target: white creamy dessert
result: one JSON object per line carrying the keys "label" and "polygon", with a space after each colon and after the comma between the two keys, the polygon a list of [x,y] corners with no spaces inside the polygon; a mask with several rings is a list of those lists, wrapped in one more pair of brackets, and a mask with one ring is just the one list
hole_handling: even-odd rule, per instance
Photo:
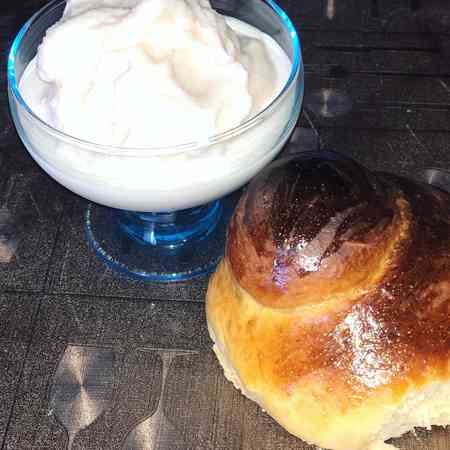
{"label": "white creamy dessert", "polygon": [[[36,161],[63,185],[96,202],[118,208],[142,211],[158,211],[191,207],[219,197],[240,186],[275,156],[282,144],[275,130],[287,124],[295,99],[294,91],[275,112],[247,131],[214,145],[210,138],[238,126],[267,107],[285,86],[291,73],[292,64],[288,56],[272,38],[246,23],[217,14],[206,0],[68,0],[62,19],[48,29],[36,56],[24,72],[19,87],[25,102],[40,119],[69,137],[48,136],[28,115],[19,114],[27,139],[25,143]],[[179,146],[196,141],[196,146]],[[72,142],[70,136],[85,142]]]}

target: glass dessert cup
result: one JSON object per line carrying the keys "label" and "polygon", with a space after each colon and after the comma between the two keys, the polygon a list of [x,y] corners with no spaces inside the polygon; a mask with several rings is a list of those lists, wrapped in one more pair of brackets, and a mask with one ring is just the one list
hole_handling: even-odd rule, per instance
{"label": "glass dessert cup", "polygon": [[291,72],[279,95],[262,111],[237,127],[198,142],[182,143],[155,148],[123,148],[100,145],[78,139],[55,129],[35,115],[21,96],[18,86],[25,69],[35,55],[46,30],[60,18],[64,10],[65,1],[56,0],[41,9],[22,28],[13,43],[8,59],[8,90],[11,112],[18,133],[29,153],[42,169],[66,188],[91,201],[87,209],[85,223],[87,238],[98,257],[113,269],[136,278],[154,281],[177,281],[189,279],[212,271],[222,256],[229,212],[221,199],[245,184],[277,155],[291,134],[300,113],[303,98],[304,80],[299,38],[289,18],[272,0],[250,0],[246,2],[223,1],[211,2],[220,13],[245,21],[271,36],[284,50],[292,62]]}

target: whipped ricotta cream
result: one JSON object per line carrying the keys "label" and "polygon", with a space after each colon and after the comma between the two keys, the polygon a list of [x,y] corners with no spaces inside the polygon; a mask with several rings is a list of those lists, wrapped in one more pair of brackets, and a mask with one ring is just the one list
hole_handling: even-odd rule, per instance
{"label": "whipped ricotta cream", "polygon": [[265,107],[277,95],[289,76],[291,64],[285,53],[271,38],[245,23],[222,16],[213,10],[208,0],[68,0],[62,19],[48,29],[36,56],[21,79],[20,90],[26,102],[37,115],[53,127],[71,136],[94,143],[124,147],[154,147],[198,141],[235,127]]}

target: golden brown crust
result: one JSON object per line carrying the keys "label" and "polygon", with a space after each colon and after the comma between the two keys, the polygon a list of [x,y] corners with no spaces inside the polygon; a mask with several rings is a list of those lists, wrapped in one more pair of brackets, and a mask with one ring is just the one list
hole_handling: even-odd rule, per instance
{"label": "golden brown crust", "polygon": [[[416,217],[410,218],[410,208],[423,211],[427,208],[439,208],[438,203],[445,204],[445,200],[438,201],[434,194],[405,181],[371,173],[352,161],[329,154],[319,156],[310,153],[273,165],[252,182],[239,204],[230,224],[227,255],[239,284],[267,306],[288,308],[305,303],[322,302],[327,298],[342,293],[347,296],[347,289],[366,288],[376,283],[390,267],[389,261],[397,256],[394,250],[398,243],[416,231],[407,229],[416,225]],[[447,223],[446,228],[438,232],[448,237],[449,205],[438,213],[434,224],[423,221],[417,224],[426,231],[430,226],[439,229],[441,222]],[[405,199],[402,189],[409,192],[409,198]]]}
{"label": "golden brown crust", "polygon": [[[388,409],[399,402],[412,389],[418,389],[431,383],[450,381],[450,196],[444,192],[387,174],[371,174],[361,168],[358,177],[355,171],[359,166],[325,155],[323,160],[305,156],[273,166],[255,181],[241,201],[230,226],[226,258],[210,281],[207,298],[208,323],[217,342],[237,372],[245,389],[262,399],[260,403],[291,432],[320,445],[331,447],[326,435],[345,431],[345,416],[368,422],[369,430],[380,428]],[[368,430],[365,436],[355,436],[354,449],[370,441]],[[306,266],[304,249],[316,263]],[[346,183],[348,178],[359,184],[356,190]],[[324,229],[334,220],[337,225],[331,232]],[[318,443],[314,429],[324,438]],[[292,413],[282,413],[289,406],[293,408]]]}

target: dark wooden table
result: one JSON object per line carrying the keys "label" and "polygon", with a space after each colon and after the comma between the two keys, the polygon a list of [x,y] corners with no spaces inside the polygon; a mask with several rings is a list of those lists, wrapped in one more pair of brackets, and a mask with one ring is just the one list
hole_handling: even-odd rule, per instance
{"label": "dark wooden table", "polygon": [[[44,3],[40,0],[3,0],[0,6],[0,48],[2,53],[0,107],[0,441],[2,450],[66,449],[70,438],[73,449],[198,450],[292,450],[312,448],[282,430],[254,404],[240,395],[224,378],[212,352],[205,325],[204,306],[207,278],[177,284],[149,284],[123,279],[98,262],[86,244],[82,224],[86,202],[55,183],[32,162],[16,134],[8,113],[5,75],[7,52],[14,36],[25,20]],[[306,73],[306,95],[302,117],[287,152],[311,149],[332,149],[348,154],[370,167],[412,176],[422,166],[450,167],[450,6],[448,1],[380,0],[285,0],[281,2],[301,32]],[[450,430],[436,429],[431,432],[421,431],[393,441],[402,449],[450,450]]]}

